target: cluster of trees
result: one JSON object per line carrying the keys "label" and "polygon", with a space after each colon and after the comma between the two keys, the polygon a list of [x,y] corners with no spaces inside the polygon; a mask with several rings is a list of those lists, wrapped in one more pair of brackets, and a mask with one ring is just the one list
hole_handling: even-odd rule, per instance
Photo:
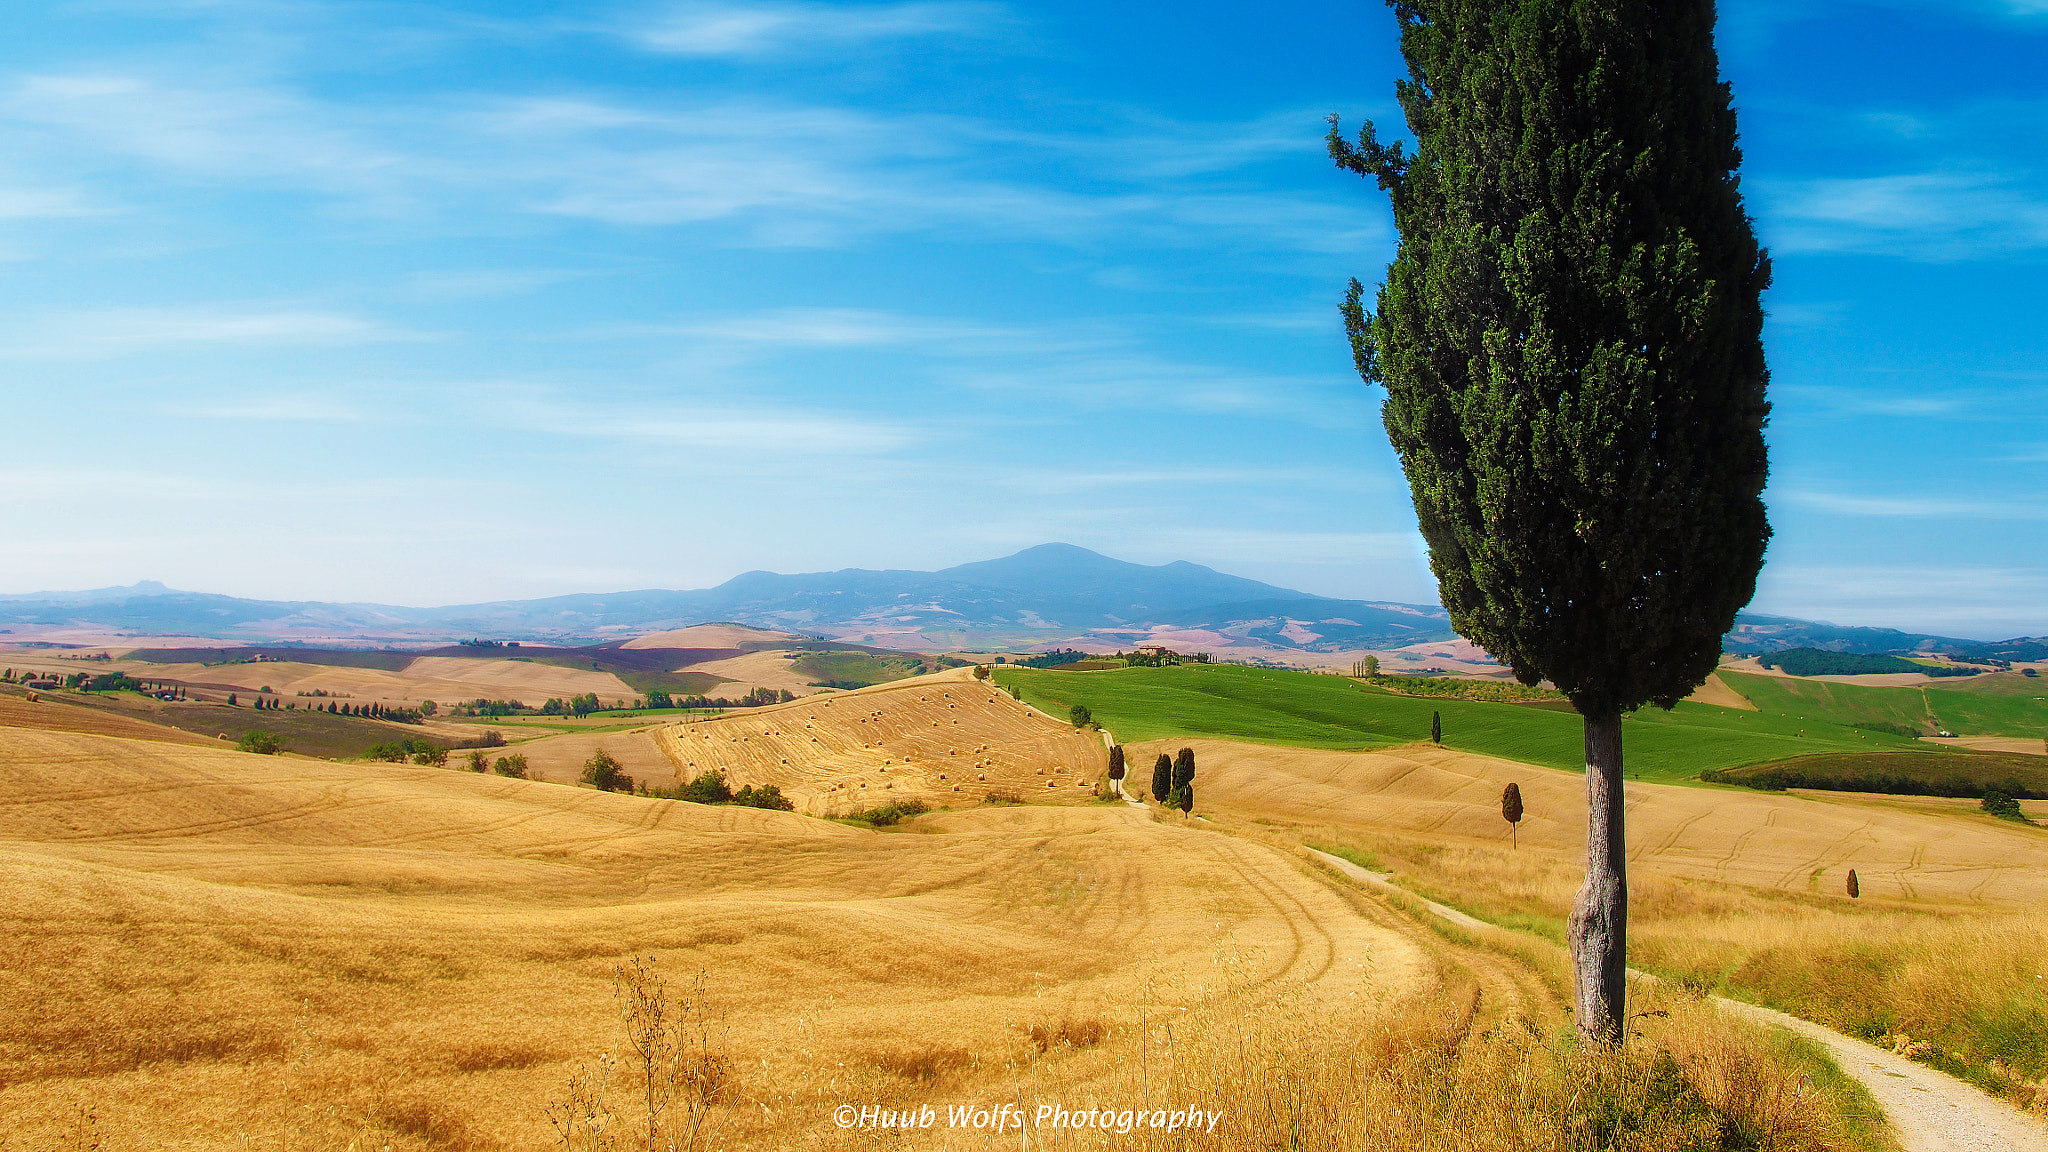
{"label": "cluster of trees", "polygon": [[1022,667],[1039,669],[1055,667],[1078,662],[1088,658],[1088,654],[1077,650],[1067,649],[1056,649],[1016,662]]}
{"label": "cluster of trees", "polygon": [[1762,655],[1756,659],[1763,668],[1778,668],[1792,676],[1857,675],[1897,673],[1920,673],[1933,677],[1971,676],[1980,674],[1981,669],[1964,666],[1923,664],[1894,655],[1878,655],[1836,652],[1810,648],[1796,648]]}
{"label": "cluster of trees", "polygon": [[468,758],[468,767],[470,771],[478,773],[492,772],[510,778],[529,779],[527,758],[520,754],[510,754],[498,757],[494,763],[482,751],[472,751]]}
{"label": "cluster of trees", "polygon": [[277,735],[261,729],[254,729],[243,734],[238,740],[236,745],[237,751],[267,755],[276,755],[286,750],[284,743]]}
{"label": "cluster of trees", "polygon": [[373,746],[365,754],[365,758],[375,761],[403,764],[409,762],[428,766],[441,767],[446,766],[449,748],[445,746],[433,743],[420,737],[409,737],[402,740],[382,743]]}
{"label": "cluster of trees", "polygon": [[1353,663],[1351,674],[1354,678],[1373,678],[1380,675],[1380,663],[1377,657],[1369,655]]}
{"label": "cluster of trees", "polygon": [[1070,707],[1070,719],[1075,729],[1085,729],[1093,724],[1092,712],[1085,704],[1076,704]]}
{"label": "cluster of trees", "polygon": [[[426,716],[433,714],[433,702],[424,702],[420,709],[391,707],[376,703],[353,705],[330,700],[324,707],[313,705],[312,711],[408,724],[422,723]],[[228,703],[235,703],[232,694]]]}
{"label": "cluster of trees", "polygon": [[1920,777],[1876,767],[1852,767],[1801,766],[1796,763],[1757,770],[1707,770],[1699,775],[1704,782],[1737,785],[1758,790],[1781,791],[1792,788],[1820,790],[1965,798],[2001,794],[2008,797],[2048,800],[2048,787],[2031,785],[2020,779],[1997,781],[1954,775]]}
{"label": "cluster of trees", "polygon": [[498,649],[502,648],[515,649],[520,647],[521,642],[479,639],[468,639],[459,641],[460,646],[484,649]]}
{"label": "cluster of trees", "polygon": [[1132,667],[1150,667],[1177,666],[1184,663],[1207,664],[1212,662],[1209,654],[1205,652],[1183,654],[1164,649],[1156,651],[1144,651],[1118,652],[1113,654],[1115,658]]}
{"label": "cluster of trees", "polygon": [[1151,790],[1154,800],[1169,808],[1176,808],[1189,813],[1194,803],[1193,782],[1195,771],[1195,755],[1191,748],[1183,747],[1175,756],[1159,753],[1153,768]]}

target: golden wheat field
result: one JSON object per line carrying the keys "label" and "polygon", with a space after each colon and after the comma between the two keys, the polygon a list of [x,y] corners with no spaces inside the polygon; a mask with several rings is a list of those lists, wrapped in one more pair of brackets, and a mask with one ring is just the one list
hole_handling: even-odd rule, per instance
{"label": "golden wheat field", "polygon": [[[1642,989],[1643,1036],[1611,1057],[1573,1050],[1559,950],[1532,936],[1451,937],[1301,856],[1302,839],[1376,847],[1405,881],[1506,922],[1568,899],[1584,803],[1580,777],[1418,748],[1355,757],[1195,741],[1203,806],[1194,819],[1092,799],[1106,757],[1100,737],[1026,708],[959,671],[690,723],[526,742],[538,774],[564,781],[592,750],[612,750],[648,784],[721,769],[733,785],[777,783],[805,812],[696,805],[446,769],[267,757],[104,734],[0,726],[0,1101],[5,1147],[376,1149],[1009,1147],[1000,1108],[1113,1118],[1112,1128],[1031,1128],[1036,1147],[1574,1148],[1589,1146],[1588,1109],[1627,1126],[1636,1147],[1678,1147],[1735,1124],[1763,1149],[1885,1148],[1887,1138],[1858,1091],[1790,1040],[1723,1018],[1688,994]],[[1848,835],[1768,814],[1804,800],[1631,787],[1647,950],[1726,937],[1730,909],[1753,914],[1760,892],[1806,889],[1793,864]],[[1984,905],[2035,890],[1978,858],[2004,842],[1950,815],[1813,805],[1919,838],[1894,870],[1918,892]],[[816,818],[907,797],[949,807],[880,833]],[[939,1118],[909,1133],[837,1125],[840,1105]],[[630,1023],[665,1019],[664,1077],[643,1076]],[[1532,815],[1509,850],[1496,799],[1501,779],[1520,779]],[[1893,937],[1921,930],[1897,897]],[[659,1124],[650,1138],[648,1085],[660,1081]]]}
{"label": "golden wheat field", "polygon": [[994,790],[1041,803],[1089,803],[1107,768],[1107,748],[1098,734],[1080,732],[972,678],[967,669],[958,670],[659,729],[659,739],[684,780],[714,769],[725,774],[732,786],[775,784],[804,812],[831,816],[906,798],[935,805],[978,802]]}
{"label": "golden wheat field", "polygon": [[685,987],[697,978],[731,1076],[716,1147],[839,1139],[825,1116],[841,1100],[870,1101],[933,1078],[995,1085],[1049,1042],[1088,1049],[1139,1010],[1168,1015],[1202,1004],[1227,980],[1244,989],[1284,984],[1337,1010],[1358,1011],[1423,987],[1430,960],[1406,935],[1363,916],[1283,855],[1263,846],[1155,823],[1129,808],[990,807],[927,818],[915,834],[859,831],[793,814],[706,807],[443,770],[274,758],[98,736],[7,728],[0,730],[0,901],[7,959],[0,991],[0,1105],[11,1146],[218,1147],[542,1147],[552,1142],[545,1110],[579,1062],[618,1042],[613,968],[641,955]]}

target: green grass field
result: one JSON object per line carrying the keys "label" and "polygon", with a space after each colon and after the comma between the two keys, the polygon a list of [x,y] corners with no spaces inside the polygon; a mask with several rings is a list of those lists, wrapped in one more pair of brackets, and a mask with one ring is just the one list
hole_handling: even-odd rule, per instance
{"label": "green grass field", "polygon": [[[997,668],[996,683],[1018,689],[1025,700],[1059,717],[1081,703],[1123,742],[1203,736],[1311,748],[1360,750],[1428,740],[1432,713],[1441,713],[1446,747],[1567,770],[1583,768],[1583,724],[1576,714],[1525,705],[1397,696],[1341,677],[1228,665],[1185,665],[1095,672],[1061,672]],[[1624,721],[1627,772],[1631,778],[1663,782],[1694,782],[1698,772],[1819,752],[1855,752],[1925,747],[1905,738],[1863,731],[1812,718],[1684,703],[1669,713],[1649,707]]]}
{"label": "green grass field", "polygon": [[1755,703],[1763,714],[1781,717],[1825,717],[1836,723],[1851,724],[1859,721],[1905,723],[1926,730],[1937,726],[1958,734],[2048,738],[2048,690],[2048,684],[2032,695],[2006,694],[2005,683],[2039,684],[2015,675],[2008,681],[1981,688],[1965,685],[1931,684],[1924,687],[1873,687],[1722,672],[1722,677],[1733,689]]}
{"label": "green grass field", "polygon": [[792,663],[792,669],[816,684],[826,684],[838,687],[859,687],[905,679],[923,671],[924,663],[916,657],[884,656],[858,651],[814,651],[798,656]]}

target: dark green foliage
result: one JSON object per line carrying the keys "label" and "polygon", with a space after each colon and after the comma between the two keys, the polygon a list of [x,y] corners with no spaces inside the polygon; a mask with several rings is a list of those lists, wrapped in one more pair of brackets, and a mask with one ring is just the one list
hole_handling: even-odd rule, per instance
{"label": "dark green foliage", "polygon": [[1524,806],[1518,783],[1511,782],[1506,785],[1502,797],[1502,813],[1505,820],[1511,824],[1511,832],[1518,834],[1518,826],[1524,815]]}
{"label": "dark green foliage", "polygon": [[274,734],[260,729],[254,729],[243,734],[238,740],[236,746],[238,751],[269,755],[275,755],[284,751],[284,746],[280,738]]}
{"label": "dark green foliage", "polygon": [[423,747],[416,746],[413,757],[414,762],[418,764],[436,767],[444,767],[447,761],[448,753],[448,747],[430,744]]}
{"label": "dark green foliage", "polygon": [[1548,0],[1487,4],[1429,0],[1394,5],[1412,78],[1396,89],[1418,148],[1383,147],[1368,123],[1354,147],[1331,125],[1332,158],[1389,192],[1401,245],[1370,315],[1355,280],[1344,309],[1360,374],[1387,389],[1384,422],[1404,469],[1452,625],[1512,668],[1522,683],[1555,682],[1588,717],[1610,717],[1650,701],[1670,707],[1713,671],[1736,610],[1750,600],[1769,531],[1760,497],[1766,476],[1761,294],[1771,276],[1738,194],[1735,115],[1717,69],[1711,0],[1655,6],[1587,5]]}
{"label": "dark green foliage", "polygon": [[1901,673],[1921,673],[1934,677],[1979,675],[1982,670],[1977,668],[1922,664],[1897,656],[1834,652],[1810,648],[1795,648],[1778,652],[1761,654],[1756,660],[1764,668],[1779,668],[1792,676],[1853,675]]}
{"label": "dark green foliage", "polygon": [[1076,704],[1069,709],[1072,725],[1077,729],[1085,728],[1092,723],[1092,713],[1086,705]]}
{"label": "dark green foliage", "polygon": [[1164,803],[1172,790],[1173,759],[1168,755],[1162,752],[1156,759],[1153,768],[1151,786],[1151,792],[1155,801]]}
{"label": "dark green foliage", "polygon": [[1121,781],[1125,776],[1126,772],[1126,759],[1124,750],[1121,745],[1115,745],[1109,750],[1107,775],[1109,779]]}
{"label": "dark green foliage", "polygon": [[632,792],[634,787],[633,779],[624,773],[620,764],[608,752],[598,748],[584,764],[580,779],[583,783],[608,792]]}
{"label": "dark green foliage", "polygon": [[769,810],[794,811],[794,804],[782,794],[777,785],[768,784],[760,787],[744,786],[732,796],[731,802],[735,805]]}
{"label": "dark green foliage", "polygon": [[2024,823],[2029,823],[2018,801],[2008,792],[1994,788],[1987,788],[1979,804],[1982,810],[1999,818]]}
{"label": "dark green foliage", "polygon": [[406,763],[411,753],[404,742],[387,742],[375,745],[366,751],[365,758],[370,760],[394,763]]}
{"label": "dark green foliage", "polygon": [[1884,721],[1852,721],[1847,726],[1858,729],[1917,739],[1925,734],[1922,729],[1911,725]]}
{"label": "dark green foliage", "polygon": [[990,679],[991,673],[990,669],[985,665],[977,664],[974,669],[973,676],[978,681],[986,681]]}
{"label": "dark green foliage", "polygon": [[1442,724],[1440,712],[1433,711],[1431,717],[1431,739],[1433,743],[1442,744]]}
{"label": "dark green foliage", "polygon": [[700,774],[679,789],[674,795],[675,799],[704,804],[723,804],[733,802],[734,796],[723,773],[714,769]]}
{"label": "dark green foliage", "polygon": [[849,814],[846,818],[876,827],[892,826],[905,819],[920,815],[930,810],[928,805],[919,800],[905,800]]}
{"label": "dark green foliage", "polygon": [[493,766],[493,771],[498,775],[510,778],[523,779],[528,778],[528,763],[523,754],[511,754],[497,758]]}
{"label": "dark green foliage", "polygon": [[1054,650],[1014,662],[1019,666],[1031,668],[1049,668],[1078,662],[1087,658],[1087,653],[1070,649],[1054,649]]}
{"label": "dark green foliage", "polygon": [[238,706],[238,698],[236,693],[230,693],[226,701],[229,706]]}
{"label": "dark green foliage", "polygon": [[1190,788],[1195,775],[1195,754],[1191,748],[1184,747],[1179,750],[1174,759],[1170,780],[1171,790],[1178,791]]}
{"label": "dark green foliage", "polygon": [[647,693],[645,699],[645,707],[649,709],[668,709],[674,706],[670,692],[658,690],[652,690]]}
{"label": "dark green foliage", "polygon": [[2017,798],[2048,799],[2048,762],[2039,757],[2014,754],[1954,752],[1900,752],[1856,755],[1817,755],[1776,763],[1702,772],[1699,779],[1709,783],[1728,784],[1770,791],[1800,788],[1817,790],[1956,797],[1982,797],[1994,792]]}
{"label": "dark green foliage", "polygon": [[490,767],[489,758],[483,751],[471,751],[467,758],[467,768],[474,773],[487,773]]}

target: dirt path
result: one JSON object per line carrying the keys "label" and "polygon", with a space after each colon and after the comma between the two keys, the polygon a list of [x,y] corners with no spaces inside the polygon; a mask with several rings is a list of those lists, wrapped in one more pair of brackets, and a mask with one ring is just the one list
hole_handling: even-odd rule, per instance
{"label": "dirt path", "polygon": [[[1716,996],[1720,1008],[1751,1020],[1784,1028],[1826,1047],[1844,1072],[1864,1084],[1890,1121],[1903,1152],[2048,1152],[2048,1128],[2008,1105],[1955,1078],[1817,1024],[1773,1010]],[[1354,880],[1419,903],[1441,918],[1466,930],[1484,930],[1493,927],[1461,911],[1421,898],[1346,860],[1312,849],[1304,851]]]}

